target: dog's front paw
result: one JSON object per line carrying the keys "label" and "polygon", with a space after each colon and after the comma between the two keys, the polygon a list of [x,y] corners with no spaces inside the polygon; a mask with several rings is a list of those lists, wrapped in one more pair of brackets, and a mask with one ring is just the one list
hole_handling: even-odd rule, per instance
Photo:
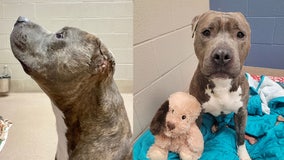
{"label": "dog's front paw", "polygon": [[147,154],[147,158],[149,158],[151,160],[167,160],[167,153],[168,155],[167,151],[164,150],[154,145],[152,146],[151,146]]}
{"label": "dog's front paw", "polygon": [[238,155],[240,159],[241,160],[251,160],[251,159],[247,151],[245,144],[244,144],[238,147]]}

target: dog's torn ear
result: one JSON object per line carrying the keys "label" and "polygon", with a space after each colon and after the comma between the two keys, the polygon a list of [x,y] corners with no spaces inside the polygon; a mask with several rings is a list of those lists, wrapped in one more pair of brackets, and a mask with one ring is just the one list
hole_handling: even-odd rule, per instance
{"label": "dog's torn ear", "polygon": [[169,100],[168,100],[164,102],[157,112],[152,120],[150,127],[150,131],[151,131],[153,135],[156,135],[164,131],[165,127],[166,116],[168,111],[169,111]]}
{"label": "dog's torn ear", "polygon": [[97,38],[93,41],[95,44],[95,48],[94,53],[91,58],[91,69],[93,69],[97,75],[98,71],[101,73],[114,73],[115,67],[115,61],[113,55],[107,48],[100,40],[101,39]]}
{"label": "dog's torn ear", "polygon": [[191,26],[192,24],[192,38],[193,38],[196,31],[196,27],[197,28],[200,15],[196,16],[195,16],[192,21]]}
{"label": "dog's torn ear", "polygon": [[108,49],[107,48],[99,39],[97,39],[98,45],[99,43],[99,48],[100,54],[104,56],[110,63],[112,68],[114,69],[115,65],[115,61],[113,53]]}

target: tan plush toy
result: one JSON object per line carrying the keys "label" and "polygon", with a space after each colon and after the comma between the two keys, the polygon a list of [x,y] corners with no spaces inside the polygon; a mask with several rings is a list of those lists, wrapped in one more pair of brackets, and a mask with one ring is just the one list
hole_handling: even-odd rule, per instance
{"label": "tan plush toy", "polygon": [[192,96],[187,93],[181,92],[177,92],[169,96],[171,97],[160,107],[153,119],[150,126],[150,130],[155,137],[155,142],[150,148],[147,155],[150,160],[166,160],[168,155],[168,151],[179,153],[181,160],[196,160],[201,157],[204,147],[204,143],[202,134],[195,122],[199,115],[200,115],[201,109],[200,103]]}

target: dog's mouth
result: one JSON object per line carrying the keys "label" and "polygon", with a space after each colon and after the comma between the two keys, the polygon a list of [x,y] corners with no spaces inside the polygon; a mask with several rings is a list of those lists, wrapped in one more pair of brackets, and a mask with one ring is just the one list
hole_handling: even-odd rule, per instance
{"label": "dog's mouth", "polygon": [[28,20],[27,18],[23,17],[19,17],[15,23],[14,26],[14,28],[11,34],[10,39],[11,47],[14,55],[18,60],[21,64],[24,70],[28,75],[31,71],[30,67],[28,67],[28,66],[24,61],[25,58],[22,58],[26,56],[24,53],[26,52],[28,47],[27,44],[27,35],[25,35],[22,31],[23,26]]}
{"label": "dog's mouth", "polygon": [[201,72],[206,76],[209,78],[234,78],[238,76],[240,74],[241,70],[238,65],[230,66],[222,66],[210,65],[212,66],[207,66],[201,69]]}
{"label": "dog's mouth", "polygon": [[209,75],[208,77],[213,79],[214,78],[224,78],[225,79],[234,77],[232,75],[226,72],[221,71],[219,72],[215,72]]}
{"label": "dog's mouth", "polygon": [[229,70],[222,67],[210,66],[212,67],[205,67],[201,68],[201,73],[205,76],[210,79],[211,78],[227,78],[232,76],[232,73],[229,72]]}
{"label": "dog's mouth", "polygon": [[19,59],[18,59],[22,66],[24,70],[27,74],[30,74],[32,70],[31,69],[31,68],[27,66],[24,62]]}
{"label": "dog's mouth", "polygon": [[27,24],[30,21],[27,18],[19,16],[14,25],[13,31],[12,31],[10,39],[15,45],[19,50],[23,51],[25,50],[27,46],[26,47],[27,39],[27,35],[22,32],[24,28]]}

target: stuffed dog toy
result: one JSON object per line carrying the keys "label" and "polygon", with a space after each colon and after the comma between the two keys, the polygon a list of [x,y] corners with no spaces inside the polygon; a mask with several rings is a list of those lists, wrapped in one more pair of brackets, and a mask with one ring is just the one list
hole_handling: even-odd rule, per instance
{"label": "stuffed dog toy", "polygon": [[152,121],[150,126],[150,130],[155,137],[155,142],[150,148],[147,154],[148,158],[152,160],[166,160],[168,155],[168,151],[179,153],[180,158],[183,160],[197,160],[201,155],[203,151],[204,147],[204,143],[202,134],[195,122],[200,114],[201,110],[200,104],[195,97],[187,93],[181,92],[177,92],[172,94],[166,102],[164,102],[157,112]]}

